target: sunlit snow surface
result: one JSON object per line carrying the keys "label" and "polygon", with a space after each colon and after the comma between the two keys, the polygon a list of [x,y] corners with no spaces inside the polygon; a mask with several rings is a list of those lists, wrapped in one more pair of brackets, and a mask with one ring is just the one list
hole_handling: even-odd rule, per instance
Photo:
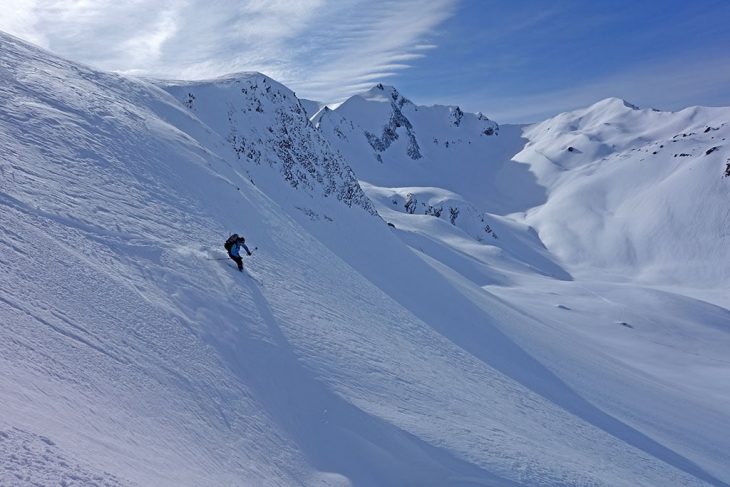
{"label": "sunlit snow surface", "polygon": [[[376,158],[364,131],[388,125],[390,115],[378,123],[380,96],[362,96],[362,110],[347,112],[347,102],[332,113],[350,124],[349,144],[334,141],[321,112],[315,119],[277,83],[286,100],[232,91],[267,78],[254,74],[190,85],[138,81],[73,65],[2,34],[0,43],[0,485],[572,485],[726,485],[730,480],[730,416],[727,206],[730,179],[723,179],[730,110],[697,108],[675,114],[638,112],[613,100],[527,128],[500,127],[499,135],[484,135],[493,122],[465,113],[465,123],[443,132],[456,141],[459,157],[449,161],[446,146],[428,147],[442,122],[454,124],[454,107],[419,108],[410,128]],[[242,275],[226,257],[221,243],[233,231],[244,234],[253,252]],[[424,214],[426,204],[460,207],[456,221]],[[425,204],[410,215],[403,206],[410,192]],[[408,142],[417,141],[422,158],[409,157]],[[231,133],[246,138],[243,156]],[[351,166],[369,199],[351,181]]]}

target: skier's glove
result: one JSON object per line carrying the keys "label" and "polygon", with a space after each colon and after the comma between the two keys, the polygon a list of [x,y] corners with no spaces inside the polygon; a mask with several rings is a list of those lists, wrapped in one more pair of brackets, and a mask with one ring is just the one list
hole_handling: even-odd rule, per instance
{"label": "skier's glove", "polygon": [[248,256],[251,256],[253,254],[250,252],[248,252]]}

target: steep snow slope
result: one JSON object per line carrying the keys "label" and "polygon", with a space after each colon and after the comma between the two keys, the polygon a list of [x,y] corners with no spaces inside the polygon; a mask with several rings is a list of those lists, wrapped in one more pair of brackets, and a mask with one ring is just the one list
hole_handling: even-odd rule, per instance
{"label": "steep snow slope", "polygon": [[[239,85],[262,80],[256,76],[193,85],[197,101],[207,100],[202,111],[178,103],[188,86],[152,84],[98,72],[61,60],[2,34],[0,54],[0,152],[2,159],[0,186],[0,323],[0,424],[1,484],[96,482],[102,485],[720,485],[727,485],[727,409],[713,410],[706,399],[687,400],[685,387],[672,390],[594,347],[576,352],[567,345],[591,343],[563,330],[553,335],[554,321],[527,315],[543,301],[523,296],[521,311],[440,262],[441,246],[427,254],[402,243],[406,225],[386,226],[347,177],[349,168],[302,118],[284,119],[298,104],[288,96],[240,96]],[[230,230],[243,231],[256,250],[242,276],[218,247]],[[444,224],[432,235],[442,242],[464,230],[438,219],[391,210],[386,220],[424,218]],[[230,138],[232,129],[261,151],[261,164],[236,156]],[[717,334],[698,329],[697,342],[723,348],[722,312],[715,311]],[[593,400],[601,386],[623,398],[617,405]],[[592,389],[568,372],[571,363],[596,379]],[[514,263],[510,283],[535,277]],[[261,102],[264,115],[242,113],[248,102]],[[230,120],[210,107],[217,103],[236,112]],[[528,232],[523,225],[505,223],[505,231]]]}
{"label": "steep snow slope", "polygon": [[692,107],[675,113],[639,109],[619,99],[606,99],[586,109],[563,114],[527,129],[524,134],[530,141],[514,159],[528,164],[549,193],[547,203],[531,211],[525,221],[535,227],[549,249],[576,272],[592,273],[597,267],[605,274],[621,279],[632,277],[651,284],[730,289],[730,210],[727,203],[730,192],[730,179],[723,177],[730,155],[730,108]]}
{"label": "steep snow slope", "polygon": [[[66,466],[53,483],[73,483],[83,471],[113,472],[123,484],[156,485],[215,485],[241,483],[291,483],[306,462],[284,439],[274,417],[257,403],[252,384],[242,385],[234,353],[219,343],[256,324],[257,309],[245,287],[235,288],[225,269],[193,249],[198,245],[217,246],[226,229],[242,222],[236,215],[252,206],[236,189],[232,172],[223,161],[156,116],[151,107],[184,120],[187,116],[181,106],[154,87],[70,64],[3,36],[2,41],[2,190],[2,314],[0,415],[11,440],[21,435],[41,435],[55,445]],[[3,461],[2,484],[44,482],[57,466],[44,453],[22,468],[13,460],[22,443],[16,442]]]}

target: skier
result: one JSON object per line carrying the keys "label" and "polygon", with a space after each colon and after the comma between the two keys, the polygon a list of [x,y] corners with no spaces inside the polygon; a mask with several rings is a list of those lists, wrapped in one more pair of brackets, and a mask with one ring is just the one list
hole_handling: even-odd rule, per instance
{"label": "skier", "polygon": [[224,245],[227,251],[230,258],[235,261],[238,267],[239,271],[243,272],[243,262],[242,258],[239,254],[241,246],[245,250],[248,256],[252,256],[251,252],[245,244],[245,238],[241,237],[237,234],[232,234],[226,241]]}

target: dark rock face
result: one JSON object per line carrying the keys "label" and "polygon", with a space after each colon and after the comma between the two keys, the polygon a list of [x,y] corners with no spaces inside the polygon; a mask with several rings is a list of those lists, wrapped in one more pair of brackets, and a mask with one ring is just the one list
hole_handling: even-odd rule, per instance
{"label": "dark rock face", "polygon": [[461,123],[461,121],[464,115],[464,112],[457,105],[451,112],[451,121],[454,126],[459,127]]}
{"label": "dark rock face", "polygon": [[[393,89],[391,96],[391,103],[392,113],[390,119],[383,129],[381,134],[377,135],[367,131],[365,133],[368,141],[373,149],[377,152],[384,152],[399,136],[397,129],[404,128],[409,141],[408,145],[407,154],[411,159],[416,160],[422,157],[420,148],[411,123],[401,110],[406,104],[412,104],[409,100],[399,94],[397,90]],[[379,89],[383,89],[383,84],[375,86]]]}
{"label": "dark rock face", "polygon": [[[282,176],[292,187],[326,197],[334,197],[348,206],[361,207],[371,214],[376,214],[371,202],[363,192],[350,167],[340,154],[334,150],[316,127],[310,122],[300,101],[289,89],[263,75],[251,74],[242,77],[178,87],[166,88],[192,110],[190,99],[195,101],[196,115],[224,136],[236,158],[257,165],[266,165],[279,170]],[[213,103],[213,97],[224,99],[227,107],[224,114],[205,108],[206,102]]]}
{"label": "dark rock face", "polygon": [[409,192],[406,196],[406,201],[404,205],[406,212],[410,214],[414,214],[417,208],[418,201],[417,200],[414,194],[410,193]]}
{"label": "dark rock face", "polygon": [[456,224],[456,219],[458,218],[459,214],[460,211],[458,207],[451,207],[449,208],[450,212],[450,216],[449,216],[451,224],[454,225]]}

